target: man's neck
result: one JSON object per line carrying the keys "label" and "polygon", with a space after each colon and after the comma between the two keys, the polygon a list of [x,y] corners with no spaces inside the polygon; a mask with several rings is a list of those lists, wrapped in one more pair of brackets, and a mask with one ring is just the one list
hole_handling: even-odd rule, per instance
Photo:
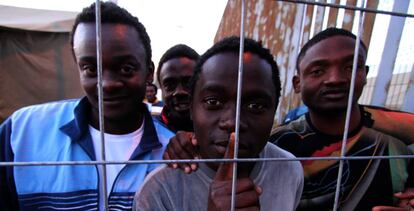
{"label": "man's neck", "polygon": [[[345,124],[346,118],[346,111],[326,112],[314,111],[311,109],[309,109],[310,120],[313,126],[318,130],[326,134],[331,135],[342,135],[344,131]],[[357,103],[351,108],[351,113],[348,132],[354,131],[360,124],[361,120],[361,111]]]}
{"label": "man's neck", "polygon": [[[104,121],[104,127],[105,133],[114,134],[127,134],[132,132],[140,128],[144,121],[144,111],[140,110],[137,114],[133,115],[125,116],[127,117],[116,119],[111,119],[105,118]],[[98,130],[99,130],[99,117],[97,113],[92,112],[92,119],[91,117],[92,123],[91,121],[92,126]]]}

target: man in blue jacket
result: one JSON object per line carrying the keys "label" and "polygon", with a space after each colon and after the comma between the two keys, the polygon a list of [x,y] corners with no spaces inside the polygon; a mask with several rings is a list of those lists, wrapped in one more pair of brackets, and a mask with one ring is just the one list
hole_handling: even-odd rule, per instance
{"label": "man in blue jacket", "polygon": [[[161,159],[166,144],[173,133],[153,120],[143,101],[145,93],[145,83],[152,81],[153,73],[150,40],[143,25],[127,11],[110,2],[101,2],[102,40],[102,77],[106,160],[120,161],[125,160],[144,160]],[[97,65],[95,23],[95,5],[93,4],[77,16],[72,32],[71,43],[79,71],[81,84],[86,94],[84,98],[49,103],[27,107],[17,111],[0,126],[0,162],[19,162],[42,161],[48,162],[63,161],[88,161],[103,160],[101,153],[102,148],[99,127],[97,76]],[[127,165],[106,165],[107,181],[103,176],[104,165],[5,166],[0,167],[0,210],[33,210],[37,209],[56,210],[60,209],[71,210],[104,209],[104,197],[108,197],[109,209],[131,209],[134,194],[146,176],[156,165],[151,164]],[[107,186],[107,195],[104,196],[103,185]]]}

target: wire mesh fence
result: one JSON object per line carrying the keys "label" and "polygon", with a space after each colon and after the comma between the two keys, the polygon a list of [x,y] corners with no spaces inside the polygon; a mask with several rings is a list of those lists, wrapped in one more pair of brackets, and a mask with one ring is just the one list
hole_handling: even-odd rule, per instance
{"label": "wire mesh fence", "polygon": [[[217,40],[240,31],[241,39],[247,36],[260,40],[266,47],[270,48],[278,61],[282,74],[283,94],[277,118],[278,122],[288,110],[299,105],[301,101],[293,94],[290,79],[295,73],[294,65],[298,51],[313,35],[329,26],[342,26],[356,30],[357,38],[368,42],[375,33],[364,36],[365,31],[371,32],[375,21],[370,22],[370,17],[364,17],[364,13],[389,15],[395,17],[412,19],[414,15],[407,12],[409,3],[403,1],[395,0],[393,4],[404,4],[407,8],[403,12],[396,10],[388,11],[378,8],[379,1],[343,1],[333,0],[321,1],[289,0],[267,1],[234,1],[230,0],[215,40]],[[151,160],[129,161],[105,161],[105,148],[101,152],[103,161],[73,161],[55,162],[51,161],[31,162],[0,162],[0,166],[51,166],[74,165],[99,165],[136,164],[200,163],[217,162],[272,162],[328,160],[339,161],[341,167],[342,161],[351,160],[374,160],[413,159],[414,155],[368,156],[346,156],[346,142],[348,134],[349,114],[344,131],[340,156],[334,157],[319,156],[313,157],[242,159],[237,157],[237,152],[234,159],[201,159],[179,160]],[[414,97],[409,91],[413,81],[412,74],[413,62],[402,65],[393,66],[386,90],[384,101],[380,106],[385,106],[389,108],[399,110],[405,107],[414,107],[414,105],[404,105],[406,99]],[[372,65],[369,70],[375,72],[373,77],[368,78],[360,102],[366,104],[373,102],[374,90],[379,89],[375,79],[381,78],[384,70],[384,65],[377,64],[378,66]],[[381,58],[394,64],[398,51],[389,53],[385,51]],[[338,199],[342,174],[338,173],[337,191],[333,210],[338,210]],[[97,61],[99,87],[102,89],[102,72],[101,61]],[[103,119],[103,112],[100,108],[100,114],[102,146],[104,146]],[[237,165],[234,165],[233,178],[233,192],[232,203],[235,199],[234,195]],[[256,10],[259,4],[267,10],[268,14],[258,14]],[[401,38],[402,34],[400,29],[400,33],[391,31],[388,36],[396,36]],[[100,48],[101,39],[97,39],[97,55],[101,55]],[[274,20],[277,24],[269,24],[263,21],[267,17]],[[284,10],[288,10],[294,13],[284,12],[285,16],[278,16],[274,14]],[[408,28],[409,23],[397,22],[402,29]],[[347,13],[352,16],[353,21],[346,23]],[[98,35],[99,37],[100,21],[96,21]],[[238,145],[238,132],[236,128],[236,148]],[[99,7],[96,7],[97,20],[99,20]],[[102,104],[102,91],[99,95],[100,106]],[[240,74],[243,70],[242,62],[240,62]],[[256,20],[261,20],[265,24],[258,24]],[[108,204],[106,200],[104,209],[108,209]],[[236,20],[239,24],[228,24]],[[277,35],[274,34],[274,30],[278,30]],[[354,73],[357,65],[353,65]],[[229,27],[235,25],[240,28]],[[284,21],[275,21],[278,18]],[[342,14],[342,19],[337,14]],[[105,191],[108,187],[102,187]],[[234,202],[231,209],[234,210]],[[350,96],[354,95],[351,90]],[[390,25],[397,23],[393,21]],[[290,16],[286,14],[296,14]],[[368,24],[363,24],[365,20]],[[240,118],[240,113],[236,116]]]}

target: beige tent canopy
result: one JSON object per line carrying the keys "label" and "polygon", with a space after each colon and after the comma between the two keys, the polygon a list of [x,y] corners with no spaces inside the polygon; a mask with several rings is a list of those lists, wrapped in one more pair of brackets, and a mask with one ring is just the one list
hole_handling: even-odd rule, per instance
{"label": "beige tent canopy", "polygon": [[70,32],[75,18],[77,13],[71,12],[59,11],[47,10],[33,9],[5,6],[0,6],[0,26],[19,29],[35,31],[50,32]]}
{"label": "beige tent canopy", "polygon": [[82,95],[79,83],[79,76],[71,53],[69,41],[69,35],[76,13],[71,12],[31,9],[6,6],[0,6],[0,123],[17,109],[27,105],[36,104],[55,100],[78,97]]}

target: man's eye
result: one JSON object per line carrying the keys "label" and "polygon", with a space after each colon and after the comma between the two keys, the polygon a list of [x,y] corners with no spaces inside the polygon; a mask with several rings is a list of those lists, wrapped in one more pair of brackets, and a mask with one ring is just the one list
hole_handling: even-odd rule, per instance
{"label": "man's eye", "polygon": [[218,108],[222,105],[222,101],[221,103],[217,98],[208,98],[204,100],[205,105],[206,103],[207,108],[212,109]]}
{"label": "man's eye", "polygon": [[81,69],[86,75],[91,76],[95,76],[97,75],[97,71],[95,66],[93,65],[83,65],[81,68]]}
{"label": "man's eye", "polygon": [[136,69],[133,65],[125,65],[121,67],[121,73],[124,74],[129,74],[133,73]]}
{"label": "man's eye", "polygon": [[215,106],[220,104],[221,103],[217,100],[211,99],[207,100],[206,99],[206,103],[209,105],[211,105]]}
{"label": "man's eye", "polygon": [[322,74],[324,71],[322,68],[316,68],[318,69],[314,69],[309,73],[314,76],[318,76]]}
{"label": "man's eye", "polygon": [[353,65],[349,65],[345,66],[344,70],[345,68],[345,71],[347,71],[351,72],[353,67]]}
{"label": "man's eye", "polygon": [[165,89],[165,91],[169,92],[174,91],[177,85],[177,83],[171,82],[167,82],[169,83],[164,83],[163,85]]}
{"label": "man's eye", "polygon": [[247,105],[247,109],[252,112],[260,112],[264,110],[265,109],[265,105],[262,103],[250,103]]}

